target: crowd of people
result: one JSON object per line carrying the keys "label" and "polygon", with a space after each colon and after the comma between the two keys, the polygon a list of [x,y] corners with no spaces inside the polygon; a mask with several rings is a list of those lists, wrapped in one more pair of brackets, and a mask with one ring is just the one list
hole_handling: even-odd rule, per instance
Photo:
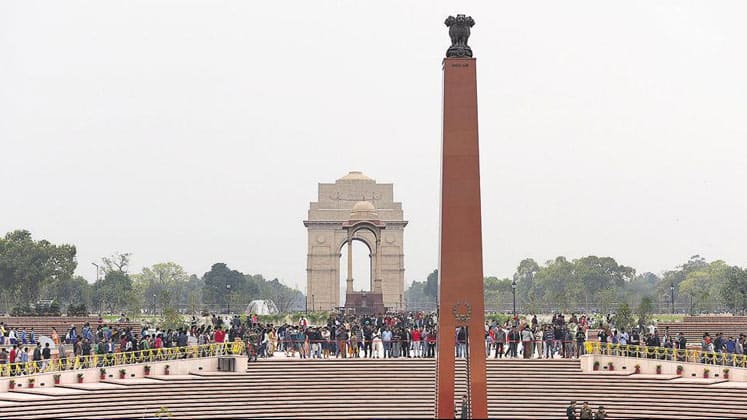
{"label": "crowd of people", "polygon": [[[384,314],[332,314],[323,325],[310,325],[306,317],[301,317],[296,324],[271,325],[255,324],[246,344],[253,358],[273,357],[277,351],[288,357],[311,358],[435,358],[439,330],[436,312],[396,312]],[[520,320],[499,322],[495,320],[485,322],[484,339],[488,357],[539,358],[573,358],[584,354],[584,346],[590,326],[587,317],[572,314],[567,321],[565,315],[557,313],[549,323],[539,323],[537,317],[533,316],[530,321]],[[467,357],[467,328],[459,327],[453,331],[455,342],[454,355],[459,358]],[[484,337],[480,331],[480,341]]]}
{"label": "crowd of people", "polygon": [[579,408],[575,400],[570,402],[569,406],[566,409],[566,415],[568,420],[583,419],[597,419],[601,420],[609,418],[605,408],[601,404],[595,413],[587,400]]}
{"label": "crowd of people", "polygon": [[[214,315],[198,327],[197,319],[193,317],[190,327],[163,329],[146,325],[139,330],[131,327],[118,328],[101,323],[94,327],[89,322],[85,323],[80,330],[72,324],[62,337],[52,328],[51,336],[52,348],[49,342],[45,342],[44,347],[32,333],[25,336],[21,333],[11,340],[11,329],[3,332],[4,325],[0,325],[0,332],[7,344],[0,349],[0,374],[7,365],[11,375],[22,374],[43,370],[54,360],[64,367],[77,368],[93,367],[94,361],[97,366],[108,366],[115,362],[115,355],[129,356],[128,361],[134,357],[136,361],[156,360],[174,355],[161,350],[178,349],[177,356],[183,358],[204,355],[207,350],[202,347],[196,347],[204,354],[187,352],[189,346],[201,346],[207,344],[243,343],[247,328],[243,325],[231,325],[220,317]],[[221,351],[232,352],[233,346],[226,346]]]}
{"label": "crowd of people", "polygon": [[[296,323],[277,325],[260,322],[256,315],[223,317],[212,314],[198,318],[193,316],[188,327],[164,329],[148,325],[138,328],[109,326],[101,321],[96,325],[86,324],[79,330],[73,324],[61,337],[52,327],[51,342],[55,352],[50,351],[49,342],[42,346],[34,329],[0,327],[0,364],[36,362],[41,369],[53,358],[61,360],[96,355],[106,364],[112,354],[134,352],[141,356],[146,350],[176,348],[217,343],[240,343],[252,360],[280,355],[287,357],[318,359],[343,358],[433,358],[436,354],[439,332],[437,312],[394,312],[383,314],[348,314],[340,312],[331,314],[321,325],[311,325],[304,315]],[[624,328],[616,329],[612,317],[591,320],[586,314],[557,314],[540,322],[536,314],[530,317],[485,321],[484,340],[487,358],[578,358],[586,352],[586,342],[597,340],[603,352],[611,345],[627,349],[640,348],[638,356],[659,357],[651,349],[674,349],[685,352],[687,341],[682,333],[671,335],[667,327],[661,336],[653,325],[646,327],[641,325],[627,332]],[[702,341],[702,351],[738,355],[744,354],[746,339],[743,333],[737,338],[717,334],[713,340],[707,332]],[[466,358],[468,337],[465,327],[458,327],[453,331],[455,342],[454,353],[457,358]],[[474,337],[468,341],[474,343]]]}
{"label": "crowd of people", "polygon": [[260,357],[272,357],[277,351],[288,357],[311,358],[420,358],[435,357],[438,329],[435,313],[415,312],[417,313],[395,313],[372,315],[332,314],[323,325],[310,325],[307,317],[302,317],[293,325],[286,323],[280,326],[257,324],[253,325],[253,331],[247,343],[247,348],[253,358]]}

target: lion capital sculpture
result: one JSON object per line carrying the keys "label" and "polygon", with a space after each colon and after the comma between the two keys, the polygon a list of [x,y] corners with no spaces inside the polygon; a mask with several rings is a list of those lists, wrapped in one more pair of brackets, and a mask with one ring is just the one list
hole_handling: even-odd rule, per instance
{"label": "lion capital sculpture", "polygon": [[463,14],[458,14],[457,17],[450,16],[445,20],[445,24],[449,29],[449,33],[452,44],[447,51],[446,56],[449,57],[472,57],[472,51],[467,43],[471,32],[470,28],[475,25],[475,21],[470,16],[466,16]]}

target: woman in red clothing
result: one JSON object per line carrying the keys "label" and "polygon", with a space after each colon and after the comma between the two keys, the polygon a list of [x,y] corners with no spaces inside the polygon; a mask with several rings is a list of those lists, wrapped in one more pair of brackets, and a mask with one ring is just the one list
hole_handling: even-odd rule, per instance
{"label": "woman in red clothing", "polygon": [[411,332],[412,342],[411,340],[412,350],[412,357],[416,358],[421,357],[421,353],[420,349],[421,343],[421,336],[420,332],[418,328],[413,328]]}

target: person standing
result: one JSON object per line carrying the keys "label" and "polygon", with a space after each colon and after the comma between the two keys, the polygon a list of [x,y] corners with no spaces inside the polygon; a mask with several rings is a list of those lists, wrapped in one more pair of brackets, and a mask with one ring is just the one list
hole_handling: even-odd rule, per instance
{"label": "person standing", "polygon": [[495,339],[495,343],[496,351],[495,358],[502,358],[504,354],[504,346],[506,339],[506,332],[498,325],[493,327]]}
{"label": "person standing", "polygon": [[579,328],[576,333],[576,348],[577,346],[576,352],[576,356],[579,357],[584,354],[585,350],[584,348],[585,342],[585,333],[583,329]]}
{"label": "person standing", "polygon": [[392,335],[392,353],[391,357],[398,358],[401,356],[402,337],[401,328],[395,328]]}
{"label": "person standing", "polygon": [[522,347],[523,359],[530,359],[533,354],[532,342],[534,338],[534,336],[531,330],[527,325],[521,332]]}
{"label": "person standing", "polygon": [[18,354],[18,349],[17,345],[13,345],[10,351],[9,355],[9,359],[10,375],[13,376],[16,374],[16,361]]}
{"label": "person standing", "polygon": [[5,347],[3,347],[0,351],[0,372],[2,372],[5,370],[5,366],[8,364],[9,356]]}
{"label": "person standing", "polygon": [[470,418],[468,398],[466,394],[464,394],[462,399],[461,408],[461,419],[468,419]]}
{"label": "person standing", "polygon": [[534,336],[534,345],[538,358],[541,359],[543,355],[544,334],[544,330],[540,325],[535,329]]}
{"label": "person standing", "polygon": [[59,347],[60,345],[60,338],[55,327],[52,327],[51,337],[55,347]]}
{"label": "person standing", "polygon": [[585,420],[593,420],[594,416],[594,414],[591,408],[590,407],[588,402],[584,402],[580,410],[580,419]]}
{"label": "person standing", "polygon": [[457,327],[456,335],[457,351],[457,357],[462,358],[466,357],[466,343],[467,341],[466,330],[464,326]]}
{"label": "person standing", "polygon": [[46,369],[49,364],[51,357],[51,350],[48,342],[44,344],[46,345],[42,351],[42,356],[43,360],[42,369]]}
{"label": "person standing", "polygon": [[410,349],[412,338],[412,334],[409,326],[404,328],[402,332],[402,347],[403,357],[408,358],[410,357]]}
{"label": "person standing", "polygon": [[515,358],[517,357],[517,351],[518,343],[520,339],[520,335],[515,326],[513,326],[508,334],[509,345],[509,349],[510,357]]}
{"label": "person standing", "polygon": [[391,343],[392,337],[392,333],[389,328],[390,327],[385,327],[382,333],[383,350],[383,358],[392,358],[392,352],[391,348],[392,342]]}
{"label": "person standing", "polygon": [[19,369],[16,373],[21,374],[30,373],[28,363],[29,363],[28,356],[28,347],[23,347],[23,349],[17,357],[17,363],[19,363]]}
{"label": "person standing", "polygon": [[39,371],[42,367],[41,360],[42,362],[42,357],[41,344],[37,343],[36,347],[34,349],[32,359],[34,363],[34,368]]}
{"label": "person standing", "polygon": [[577,401],[573,400],[566,409],[566,416],[568,420],[575,420],[576,418],[576,402]]}
{"label": "person standing", "polygon": [[418,328],[413,328],[411,334],[412,350],[411,354],[413,358],[421,358],[420,344],[421,346],[421,337],[420,332]]}

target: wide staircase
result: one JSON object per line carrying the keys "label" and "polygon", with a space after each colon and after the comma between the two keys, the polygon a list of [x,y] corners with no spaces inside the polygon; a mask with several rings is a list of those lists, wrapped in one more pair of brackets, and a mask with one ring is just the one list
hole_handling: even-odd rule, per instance
{"label": "wide staircase", "polygon": [[[363,360],[359,359],[331,360],[271,360],[250,363],[246,371],[237,373],[193,372],[189,375],[117,380],[109,380],[102,384],[65,385],[53,389],[37,388],[0,394],[0,418],[96,418],[153,417],[163,406],[176,418],[274,417],[279,418],[426,418],[434,415],[435,364],[432,359]],[[489,360],[487,365],[489,414],[491,418],[563,418],[569,400],[589,401],[594,409],[600,404],[605,406],[611,418],[747,418],[747,387],[718,380],[709,381],[661,376],[608,373],[583,373],[577,360]],[[464,361],[457,361],[455,403],[465,391]]]}

